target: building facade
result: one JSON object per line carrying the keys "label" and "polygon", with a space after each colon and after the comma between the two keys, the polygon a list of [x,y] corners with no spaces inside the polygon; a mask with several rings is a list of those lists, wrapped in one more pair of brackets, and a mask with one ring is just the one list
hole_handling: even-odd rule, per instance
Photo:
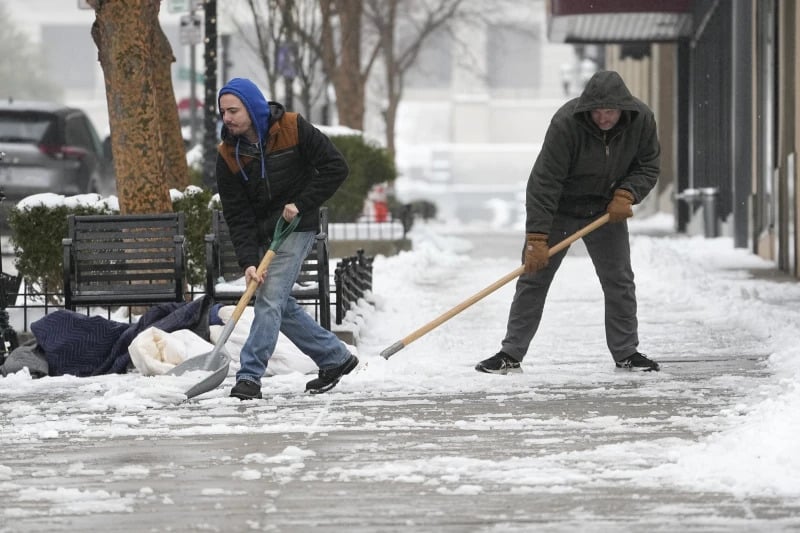
{"label": "building facade", "polygon": [[685,0],[663,1],[625,0],[551,0],[548,9],[548,35],[552,40],[579,45],[603,44],[605,67],[621,71],[635,93],[645,97],[658,115],[665,164],[659,189],[660,209],[671,203],[675,212],[676,231],[731,236],[736,247],[749,248],[755,254],[775,262],[781,270],[800,278],[798,259],[798,164],[800,105],[797,30],[800,25],[800,11],[795,3],[775,0]]}

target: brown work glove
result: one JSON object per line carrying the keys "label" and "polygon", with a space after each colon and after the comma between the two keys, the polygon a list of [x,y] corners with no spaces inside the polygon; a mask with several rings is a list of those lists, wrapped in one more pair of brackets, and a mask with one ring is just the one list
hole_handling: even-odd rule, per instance
{"label": "brown work glove", "polygon": [[621,222],[628,218],[633,216],[632,205],[635,199],[632,193],[624,189],[617,189],[614,194],[613,198],[607,206],[607,213],[610,215],[609,220],[610,223]]}
{"label": "brown work glove", "polygon": [[549,261],[548,235],[540,233],[528,233],[526,236],[525,259],[525,265],[524,272],[530,274],[538,271],[546,267]]}

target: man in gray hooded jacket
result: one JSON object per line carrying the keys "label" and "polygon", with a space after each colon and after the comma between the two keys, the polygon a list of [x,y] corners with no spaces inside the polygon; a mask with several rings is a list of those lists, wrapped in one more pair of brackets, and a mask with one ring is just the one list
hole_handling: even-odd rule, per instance
{"label": "man in gray hooded jacket", "polygon": [[631,265],[627,218],[633,216],[632,205],[641,202],[656,184],[660,168],[660,148],[654,114],[644,103],[632,96],[619,74],[613,71],[599,71],[590,79],[581,95],[562,106],[552,118],[541,150],[529,178],[526,194],[526,241],[523,253],[525,268],[518,280],[508,319],[506,335],[497,354],[477,364],[477,371],[498,374],[521,371],[520,365],[539,326],[548,290],[567,248],[549,258],[549,248],[604,214],[609,213],[609,222],[583,237],[604,293],[606,342],[617,367],[645,371],[659,370],[659,365],[638,351],[638,327],[634,277]]}

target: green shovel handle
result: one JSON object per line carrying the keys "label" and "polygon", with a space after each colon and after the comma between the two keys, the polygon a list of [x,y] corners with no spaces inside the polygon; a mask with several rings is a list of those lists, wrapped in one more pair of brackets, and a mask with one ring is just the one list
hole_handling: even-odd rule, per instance
{"label": "green shovel handle", "polygon": [[[277,254],[277,250],[286,238],[296,228],[300,221],[300,217],[298,214],[291,222],[287,222],[282,216],[276,226],[271,244],[261,261],[256,270],[258,275],[263,275],[267,270],[273,259]],[[232,322],[236,322],[255,293],[258,284],[255,280],[251,280],[247,285],[246,289],[233,312],[232,318]]]}
{"label": "green shovel handle", "polygon": [[298,213],[291,222],[287,222],[282,216],[279,219],[274,231],[272,241],[269,247],[269,250],[277,251],[285,239],[293,232],[300,222],[301,217]]}

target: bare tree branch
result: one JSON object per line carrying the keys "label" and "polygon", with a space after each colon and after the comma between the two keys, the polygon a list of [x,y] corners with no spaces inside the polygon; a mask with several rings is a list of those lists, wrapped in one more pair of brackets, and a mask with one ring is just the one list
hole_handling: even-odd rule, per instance
{"label": "bare tree branch", "polygon": [[395,149],[395,128],[397,112],[403,93],[405,75],[416,62],[422,49],[436,32],[441,31],[459,17],[463,10],[464,0],[365,0],[367,21],[373,26],[379,37],[385,71],[386,108],[384,110],[384,118],[386,125],[386,143],[389,153],[394,157]]}

